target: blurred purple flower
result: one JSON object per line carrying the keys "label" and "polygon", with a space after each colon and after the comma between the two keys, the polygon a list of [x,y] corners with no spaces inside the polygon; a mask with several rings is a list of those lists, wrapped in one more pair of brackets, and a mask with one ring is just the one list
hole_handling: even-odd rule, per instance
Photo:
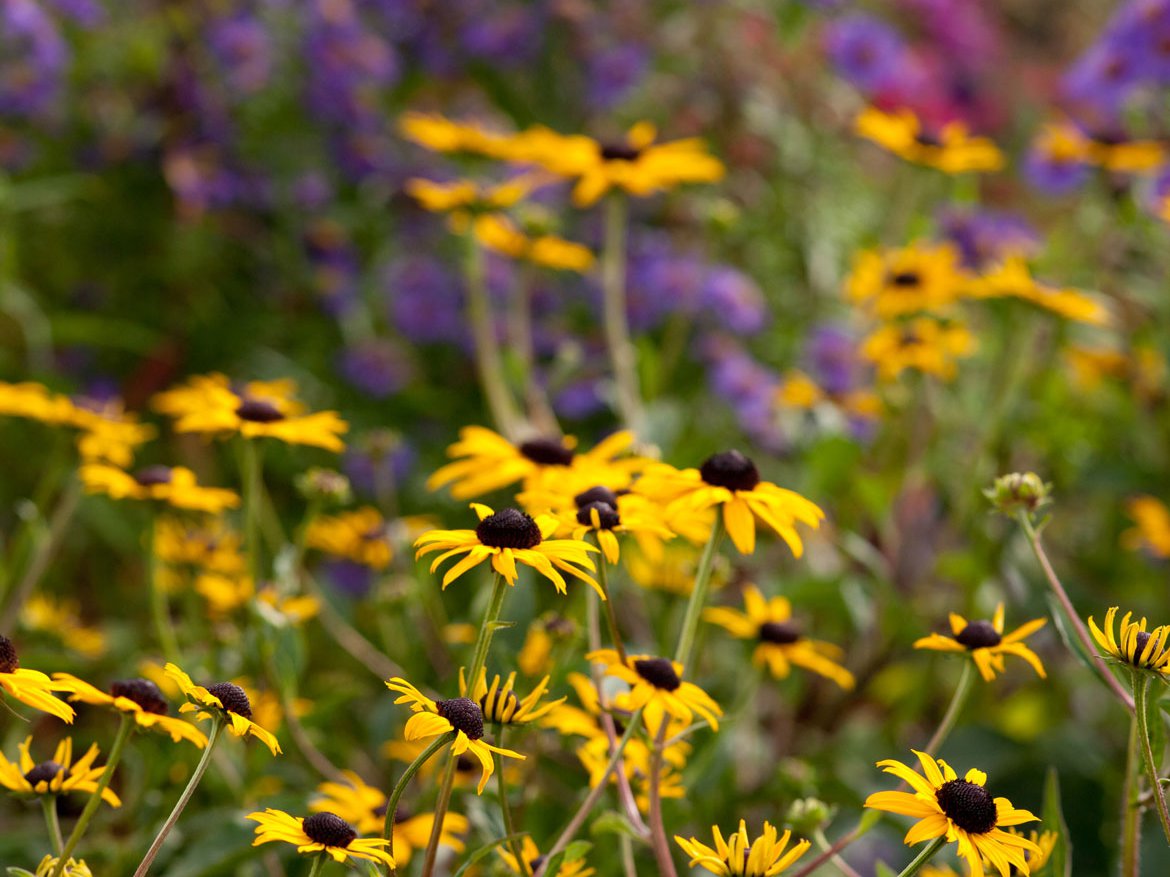
{"label": "blurred purple flower", "polygon": [[442,261],[426,255],[417,254],[400,257],[389,265],[386,273],[385,292],[391,321],[400,334],[414,343],[448,342],[463,345],[468,338],[462,316],[462,284]]}
{"label": "blurred purple flower", "polygon": [[221,18],[212,22],[207,38],[211,51],[224,70],[229,88],[243,96],[255,94],[266,86],[270,78],[272,66],[272,42],[268,32],[261,20],[246,12],[240,11],[229,17]]}
{"label": "blurred purple flower", "polygon": [[858,385],[861,369],[856,353],[856,342],[851,333],[837,326],[825,325],[814,328],[807,344],[805,357],[810,375],[829,395],[840,396],[852,390]]}
{"label": "blurred purple flower", "polygon": [[599,51],[589,58],[586,76],[588,84],[588,104],[598,110],[608,110],[620,104],[642,81],[649,67],[650,58],[648,49],[641,44],[626,43]]}
{"label": "blurred purple flower", "polygon": [[308,79],[307,98],[310,110],[319,118],[344,127],[364,124],[379,126],[382,119],[382,92],[398,80],[398,61],[393,46],[365,26],[354,3],[349,0],[310,0],[303,59],[311,73]]}
{"label": "blurred purple flower", "polygon": [[1038,251],[1040,244],[1040,234],[1021,216],[1001,211],[946,208],[941,214],[940,222],[944,235],[959,248],[965,267],[977,269],[1010,255],[1030,256]]}
{"label": "blurred purple flower", "polygon": [[468,20],[460,30],[460,43],[469,56],[476,59],[488,61],[499,67],[517,67],[531,59],[540,46],[540,36],[544,18],[539,4],[516,3],[510,4],[480,0],[470,3],[464,2],[464,15]]}
{"label": "blurred purple flower", "polygon": [[319,219],[310,224],[304,235],[304,249],[312,269],[313,285],[323,311],[332,316],[341,316],[356,302],[360,272],[359,254],[353,245],[345,228],[339,223],[326,219]]}
{"label": "blurred purple flower", "polygon": [[1067,194],[1081,187],[1089,178],[1092,172],[1091,166],[1083,162],[1066,160],[1049,154],[1034,144],[1025,157],[1023,165],[1024,178],[1034,187],[1048,194],[1055,195]]}
{"label": "blurred purple flower", "polygon": [[104,21],[106,17],[106,11],[98,0],[49,0],[50,4],[59,15],[87,29],[92,28]]}
{"label": "blurred purple flower", "polygon": [[560,391],[553,400],[553,407],[559,415],[572,420],[584,419],[607,408],[602,392],[600,379],[582,379],[569,384]]}
{"label": "blurred purple flower", "polygon": [[783,445],[783,441],[775,422],[775,396],[779,381],[777,373],[757,361],[733,339],[720,335],[712,335],[703,340],[701,347],[708,362],[708,385],[713,394],[732,408],[742,428],[755,442],[770,450],[779,450]]}
{"label": "blurred purple flower", "polygon": [[825,45],[831,62],[842,77],[863,92],[871,94],[887,89],[897,77],[907,58],[906,46],[897,31],[880,19],[864,14],[851,14],[831,22],[825,31]]}
{"label": "blurred purple flower", "polygon": [[375,399],[385,399],[406,387],[413,376],[413,366],[407,353],[391,341],[383,339],[371,339],[343,350],[340,356],[339,370],[344,378],[358,390]]}
{"label": "blurred purple flower", "polygon": [[728,266],[715,266],[706,272],[700,294],[701,307],[707,314],[724,328],[737,334],[744,335],[759,333],[765,326],[768,318],[768,309],[762,293],[754,280],[739,270]]}
{"label": "blurred purple flower", "polygon": [[360,600],[367,596],[372,588],[374,576],[373,570],[366,565],[343,559],[328,559],[323,562],[322,566],[325,572],[324,579],[338,592],[351,599]]}
{"label": "blurred purple flower", "polygon": [[0,116],[38,116],[50,110],[60,97],[69,56],[68,49],[53,20],[35,0],[0,0],[0,83]]}
{"label": "blurred purple flower", "polygon": [[417,456],[413,447],[404,440],[385,441],[388,437],[377,432],[357,441],[357,445],[351,445],[342,459],[342,469],[357,494],[370,498],[375,497],[382,488],[403,484],[412,473]]}

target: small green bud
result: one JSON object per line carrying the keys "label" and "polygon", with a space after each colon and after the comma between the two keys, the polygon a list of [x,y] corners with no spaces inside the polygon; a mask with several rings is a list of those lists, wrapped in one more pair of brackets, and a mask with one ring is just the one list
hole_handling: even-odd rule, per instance
{"label": "small green bud", "polygon": [[1051,485],[1044,482],[1034,472],[1013,473],[997,478],[993,486],[984,490],[984,494],[1001,513],[1008,516],[1013,516],[1019,511],[1033,512],[1050,502]]}
{"label": "small green bud", "polygon": [[349,479],[339,472],[322,468],[312,468],[299,476],[296,481],[297,489],[306,500],[322,502],[327,505],[345,505],[351,501],[352,493]]}
{"label": "small green bud", "polygon": [[793,801],[789,808],[785,818],[785,824],[792,828],[795,833],[802,836],[808,836],[813,834],[824,826],[832,818],[833,810],[829,805],[819,799],[810,797]]}

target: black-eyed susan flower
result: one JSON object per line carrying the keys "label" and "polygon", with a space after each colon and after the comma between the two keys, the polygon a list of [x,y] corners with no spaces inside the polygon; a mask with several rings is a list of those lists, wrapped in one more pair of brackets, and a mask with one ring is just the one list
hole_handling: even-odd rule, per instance
{"label": "black-eyed susan flower", "polygon": [[985,681],[992,681],[998,673],[1004,672],[1004,655],[1015,655],[1026,661],[1041,678],[1046,678],[1046,673],[1038,656],[1024,644],[1023,640],[1046,624],[1046,619],[1035,619],[1024,624],[1009,634],[1004,635],[1004,604],[999,603],[991,621],[983,620],[970,621],[955,613],[949,613],[949,621],[953,636],[947,636],[935,633],[917,640],[914,644],[914,648],[948,652],[968,652]]}
{"label": "black-eyed susan flower", "polygon": [[[405,867],[416,850],[426,849],[434,824],[435,818],[433,813],[425,812],[413,815],[400,806],[396,811],[392,828],[394,856],[400,867]],[[455,853],[462,853],[466,847],[458,835],[467,833],[470,821],[464,815],[447,812],[444,817],[442,832],[438,844],[448,847]],[[378,831],[380,831],[384,817],[385,804],[383,807],[383,814],[380,818]]]}
{"label": "black-eyed susan flower", "polygon": [[955,302],[961,295],[969,278],[961,268],[959,251],[953,245],[916,242],[901,248],[864,250],[857,254],[852,270],[846,282],[846,293],[849,299],[883,320],[924,312],[937,311]]}
{"label": "black-eyed susan flower", "polygon": [[201,720],[218,718],[237,737],[248,735],[255,737],[265,744],[274,755],[279,754],[281,749],[275,736],[252,720],[252,708],[248,696],[240,686],[230,682],[221,682],[206,688],[193,683],[189,675],[172,663],[168,663],[165,668],[166,675],[173,680],[188,701],[180,707],[180,712],[196,711],[196,718]]}
{"label": "black-eyed susan flower", "polygon": [[359,838],[353,827],[333,813],[319,812],[307,817],[296,817],[278,809],[268,808],[263,812],[253,812],[245,818],[257,822],[253,847],[272,842],[284,842],[296,847],[298,853],[311,854],[324,853],[340,864],[350,860],[371,862],[396,868],[395,859],[383,848],[391,842],[382,838]]}
{"label": "black-eyed susan flower", "polygon": [[743,592],[744,612],[727,607],[713,607],[703,610],[703,620],[719,625],[736,637],[757,642],[753,655],[753,663],[760,666],[766,665],[775,678],[787,678],[792,664],[830,679],[844,689],[851,690],[855,683],[853,675],[838,663],[843,656],[842,650],[833,644],[805,637],[801,631],[792,621],[791,603],[781,595],[766,599],[756,585],[746,585]]}
{"label": "black-eyed susan flower", "polygon": [[892,381],[905,370],[910,369],[934,376],[946,381],[952,380],[957,372],[956,360],[973,355],[977,345],[973,334],[960,322],[923,316],[906,322],[883,324],[862,341],[860,352],[861,358],[875,366],[880,381]]}
{"label": "black-eyed susan flower", "polygon": [[343,452],[345,445],[341,438],[348,430],[348,424],[334,411],[307,413],[304,405],[295,398],[296,385],[290,380],[262,382],[252,381],[236,389],[225,375],[215,374],[191,377],[187,383],[159,394],[151,401],[155,409],[175,420],[174,428],[179,433],[189,432],[221,436],[240,435],[247,439],[270,438],[290,444],[313,446],[335,452]]}
{"label": "black-eyed susan flower", "polygon": [[196,519],[166,515],[159,518],[155,526],[155,554],[163,563],[232,575],[243,573],[247,567],[246,558],[242,552],[242,537],[222,518],[206,518]]}
{"label": "black-eyed susan flower", "polygon": [[[543,863],[545,858],[531,837],[526,835],[520,841],[520,861],[508,846],[497,847],[497,853],[510,873],[531,877]],[[570,862],[563,862],[555,872],[546,872],[546,877],[589,877],[595,873],[595,869],[588,867],[584,859],[576,859]]]}
{"label": "black-eyed susan flower", "polygon": [[46,386],[33,382],[12,383],[0,381],[0,416],[9,416],[38,421],[51,425],[71,425],[76,416],[76,407],[69,397],[53,392]]}
{"label": "black-eyed susan flower", "polygon": [[79,430],[77,437],[77,448],[82,459],[87,462],[105,462],[124,468],[131,466],[137,448],[154,438],[156,431],[152,425],[140,423],[136,416],[125,411],[120,402],[93,403],[89,400],[83,400],[75,408],[73,423]]}
{"label": "black-eyed susan flower", "polygon": [[621,710],[632,712],[640,708],[644,709],[644,723],[651,736],[655,735],[667,717],[685,726],[691,724],[696,713],[709,724],[713,730],[718,730],[718,717],[722,715],[722,710],[712,698],[696,685],[681,679],[682,665],[669,659],[647,655],[629,655],[624,662],[615,650],[603,649],[586,654],[588,660],[605,664],[606,674],[620,679],[630,686],[629,690],[613,696],[613,706]]}
{"label": "black-eyed susan flower", "polygon": [[866,107],[855,120],[855,130],[859,135],[910,162],[932,167],[951,175],[972,172],[992,172],[1003,168],[1005,160],[1003,154],[993,142],[987,138],[970,136],[965,125],[958,121],[949,122],[934,130],[929,130],[912,110],[903,108],[893,112],[886,112],[874,107]]}
{"label": "black-eyed susan flower", "polygon": [[553,234],[527,234],[502,214],[490,213],[476,218],[472,227],[477,241],[487,249],[518,261],[524,261],[547,268],[587,273],[595,263],[592,251],[583,245],[565,239]]}
{"label": "black-eyed susan flower", "polygon": [[712,826],[714,845],[709,847],[693,837],[688,840],[676,834],[675,841],[690,858],[690,867],[699,866],[711,873],[725,877],[732,875],[747,877],[772,877],[783,872],[798,860],[810,847],[810,841],[801,840],[789,847],[791,831],[780,832],[766,820],[761,833],[753,842],[747,833],[746,821],[741,819],[738,830],[725,839],[718,826]]}
{"label": "black-eyed susan flower", "polygon": [[497,184],[483,184],[467,179],[462,179],[450,182],[440,182],[419,178],[412,178],[406,182],[405,191],[429,212],[447,213],[450,229],[458,234],[469,230],[477,217],[513,206],[526,198],[538,187],[548,181],[546,177],[533,174],[523,174]]}
{"label": "black-eyed susan flower", "polygon": [[200,486],[194,472],[185,467],[149,466],[132,473],[104,463],[87,463],[80,467],[79,474],[86,491],[92,494],[103,494],[117,500],[128,499],[157,502],[175,508],[217,514],[225,509],[237,507],[241,501],[237,493],[228,489]]}
{"label": "black-eyed susan flower", "polygon": [[[58,743],[51,760],[37,763],[30,754],[32,739],[30,735],[19,746],[19,759],[12,763],[0,752],[0,785],[19,795],[60,795],[72,792],[93,794],[98,788],[98,782],[106,770],[105,766],[93,767],[100,750],[96,744],[91,745],[84,755],[73,761],[73,738],[66,738]],[[108,787],[102,790],[101,799],[114,808],[122,806],[119,797]]]}
{"label": "black-eyed susan flower", "polygon": [[1155,673],[1164,678],[1170,674],[1170,648],[1167,641],[1170,636],[1170,626],[1160,625],[1147,632],[1147,619],[1143,617],[1138,621],[1132,621],[1133,613],[1128,611],[1122,618],[1115,636],[1114,623],[1119,607],[1112,607],[1107,611],[1102,628],[1098,627],[1091,616],[1088,621],[1090,631],[1094,639],[1109,657],[1125,665]]}
{"label": "black-eyed susan flower", "polygon": [[969,281],[966,287],[966,294],[978,299],[1013,298],[1028,302],[1066,319],[1100,327],[1108,326],[1111,320],[1109,313],[1101,303],[1089,295],[1078,290],[1057,288],[1039,282],[1032,275],[1025,260],[1019,257],[1010,257]]}
{"label": "black-eyed susan flower", "polygon": [[45,855],[37,867],[34,877],[51,877],[55,875],[59,877],[93,877],[92,872],[84,860],[70,857],[58,871],[59,857]]}
{"label": "black-eyed susan flower", "polygon": [[506,157],[507,144],[511,135],[492,131],[474,123],[453,120],[436,113],[409,111],[401,115],[398,120],[398,131],[408,140],[433,152],[446,153],[467,153],[499,158]]}
{"label": "black-eyed susan flower", "polygon": [[612,565],[620,562],[619,534],[628,534],[636,539],[644,552],[660,553],[662,543],[673,538],[675,534],[662,521],[662,511],[644,497],[629,493],[619,496],[605,487],[597,487],[577,495],[574,499],[575,508],[561,515],[562,525],[573,539],[582,540],[590,532],[597,541],[607,561]]}
{"label": "black-eyed susan flower", "polygon": [[957,844],[957,853],[969,865],[972,877],[985,877],[984,858],[1004,877],[1009,877],[1012,868],[1023,874],[1029,874],[1024,852],[1038,852],[1038,846],[1029,839],[1002,829],[1038,820],[1031,812],[1014,808],[1008,798],[993,798],[986,787],[987,777],[983,771],[971,768],[961,780],[949,765],[922,752],[914,751],[922,767],[923,774],[896,760],[882,760],[876,765],[913,787],[914,792],[886,791],[870,794],[865,803],[865,807],[915,817],[919,820],[907,833],[904,843],[911,845],[940,837]]}
{"label": "black-eyed susan flower", "polygon": [[599,585],[588,573],[596,569],[588,553],[598,550],[579,540],[547,538],[557,530],[557,520],[550,516],[533,517],[516,509],[504,509],[498,512],[485,505],[471,503],[480,520],[476,530],[435,530],[425,533],[415,541],[416,559],[437,551],[444,552],[433,560],[430,569],[432,573],[444,562],[458,555],[466,555],[443,575],[442,588],[479,564],[490,559],[492,569],[514,587],[518,575],[516,563],[531,567],[552,582],[559,593],[567,593],[567,585],[559,570],[589,584],[605,599]]}
{"label": "black-eyed susan flower", "polygon": [[[649,811],[649,786],[654,769],[654,748],[642,739],[632,738],[622,751],[620,769],[631,786],[636,804],[643,814]],[[661,799],[685,797],[686,790],[682,783],[680,772],[687,762],[693,748],[683,740],[664,745],[658,770],[658,793]],[[577,758],[588,773],[590,788],[595,787],[607,777],[611,752],[611,743],[607,734],[599,727],[575,751]],[[616,773],[609,773],[608,782],[617,783]]]}
{"label": "black-eyed susan flower", "polygon": [[203,732],[190,723],[168,715],[169,705],[156,683],[144,678],[133,678],[113,682],[108,693],[70,674],[57,672],[53,677],[69,695],[69,701],[109,707],[119,712],[132,715],[138,727],[157,730],[167,734],[176,742],[185,739],[202,749],[208,740]]}
{"label": "black-eyed susan flower", "polygon": [[396,677],[386,682],[387,687],[400,694],[394,703],[409,703],[413,714],[406,724],[404,735],[407,741],[419,740],[456,732],[450,748],[455,757],[468,752],[480,761],[483,770],[476,793],[481,794],[494,771],[493,752],[504,756],[523,760],[526,756],[510,750],[490,745],[484,739],[484,716],[478,704],[465,696],[433,702],[402,677]]}
{"label": "black-eyed susan flower", "polygon": [[701,509],[720,506],[728,535],[741,555],[754,552],[757,519],[775,531],[786,543],[796,558],[803,554],[803,544],[795,525],[801,523],[816,529],[825,515],[820,508],[797,493],[762,480],[753,461],[736,449],[711,455],[699,469],[691,468],[680,470],[666,464],[657,464],[647,469],[635,486],[636,492],[667,503],[665,519],[669,525],[673,509]]}
{"label": "black-eyed susan flower", "polygon": [[105,632],[100,628],[85,624],[81,616],[79,605],[75,600],[59,599],[46,594],[33,594],[21,608],[21,625],[25,628],[54,636],[66,647],[90,659],[98,657],[104,653],[107,643]]}
{"label": "black-eyed susan flower", "polygon": [[18,701],[34,708],[58,717],[67,723],[72,723],[75,715],[74,709],[55,695],[54,691],[64,690],[61,685],[42,672],[20,667],[19,655],[15,646],[8,637],[0,635],[0,688]]}
{"label": "black-eyed susan flower", "polygon": [[331,555],[347,559],[375,570],[383,570],[390,564],[393,554],[389,539],[388,524],[379,511],[370,505],[355,510],[331,516],[321,516],[314,519],[308,527],[305,536],[306,547]]}
{"label": "black-eyed susan flower", "polygon": [[549,676],[544,676],[525,698],[519,698],[514,690],[516,674],[511,672],[502,683],[499,675],[494,676],[488,685],[486,670],[482,670],[474,687],[469,691],[463,669],[459,669],[459,688],[461,696],[469,697],[479,705],[485,722],[508,725],[526,724],[540,718],[562,703],[566,698],[540,703],[548,691]]}

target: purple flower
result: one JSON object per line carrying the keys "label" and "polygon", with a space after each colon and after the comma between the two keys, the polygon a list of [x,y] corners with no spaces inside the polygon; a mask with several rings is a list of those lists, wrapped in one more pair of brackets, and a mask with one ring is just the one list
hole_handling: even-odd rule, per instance
{"label": "purple flower", "polygon": [[325,572],[324,578],[335,590],[349,598],[356,600],[360,600],[368,595],[373,584],[374,574],[370,567],[348,560],[335,558],[324,561],[322,565]]}
{"label": "purple flower", "polygon": [[358,283],[361,270],[358,253],[343,226],[331,220],[321,219],[310,224],[304,236],[304,244],[306,255],[312,267],[313,284],[323,310],[332,316],[341,316],[355,303],[358,293]]}
{"label": "purple flower", "polygon": [[413,343],[446,342],[463,345],[468,338],[462,316],[463,298],[461,283],[444,263],[430,256],[418,254],[400,257],[389,265],[386,273],[385,292],[390,319],[399,333]]}
{"label": "purple flower", "polygon": [[460,43],[470,57],[492,62],[495,66],[514,67],[522,65],[533,57],[540,44],[539,38],[544,18],[539,8],[522,3],[507,5],[493,2],[479,5],[489,7],[466,11],[468,21],[460,31]]}
{"label": "purple flower", "polygon": [[8,116],[26,117],[42,115],[51,109],[60,97],[69,56],[68,49],[55,24],[35,0],[0,0],[0,83],[0,118]]}
{"label": "purple flower", "polygon": [[412,446],[398,436],[387,431],[375,431],[360,438],[356,444],[350,446],[342,460],[342,470],[349,479],[356,493],[366,497],[376,497],[382,491],[404,483],[412,472],[417,456]]}
{"label": "purple flower", "polygon": [[59,15],[87,29],[92,28],[104,21],[106,17],[106,11],[98,0],[50,0],[50,4]]}
{"label": "purple flower", "polygon": [[372,339],[344,349],[340,356],[339,370],[344,378],[358,390],[375,399],[384,399],[400,391],[408,385],[413,375],[413,366],[407,353],[391,341],[382,339]]}
{"label": "purple flower", "polygon": [[701,307],[722,327],[737,334],[746,335],[758,333],[765,327],[768,317],[767,306],[762,293],[754,281],[743,272],[728,266],[715,266],[706,273],[700,293]]}
{"label": "purple flower", "polygon": [[211,24],[207,38],[212,52],[224,70],[230,89],[242,95],[251,95],[263,89],[269,81],[272,65],[272,47],[270,35],[260,20],[245,12],[239,12],[232,16],[218,19]]}
{"label": "purple flower", "polygon": [[582,379],[569,384],[560,391],[553,400],[553,406],[557,413],[566,418],[576,420],[584,419],[606,409],[607,405],[602,392],[602,383],[600,379]]}
{"label": "purple flower", "polygon": [[704,339],[701,345],[708,362],[708,385],[713,394],[732,408],[742,428],[756,443],[771,450],[779,450],[783,445],[783,441],[775,422],[775,395],[780,380],[777,374],[756,360],[733,339],[719,335],[712,335]]}
{"label": "purple flower", "polygon": [[648,331],[660,326],[668,315],[677,311],[692,312],[699,302],[701,286],[707,268],[698,257],[678,252],[664,235],[645,235],[632,242],[627,271],[627,301],[630,326],[635,331]]}
{"label": "purple flower", "polygon": [[587,68],[588,100],[590,106],[600,110],[609,110],[622,102],[642,81],[649,66],[649,52],[645,46],[633,43],[626,43],[597,52],[590,57]]}
{"label": "purple flower", "polygon": [[849,332],[837,326],[825,325],[813,329],[805,354],[809,374],[829,395],[837,396],[843,395],[857,387],[862,369],[857,357],[855,339]]}
{"label": "purple flower", "polygon": [[1029,256],[1037,253],[1040,243],[1039,233],[1024,219],[1015,214],[1000,211],[960,209],[947,208],[941,215],[940,222],[945,236],[958,247],[962,255],[964,265],[969,268],[978,269],[1009,255]]}
{"label": "purple flower", "polygon": [[1091,166],[1081,161],[1066,159],[1045,150],[1042,145],[1034,143],[1026,155],[1023,167],[1025,179],[1035,188],[1052,195],[1066,194],[1080,188],[1089,178],[1092,172]]}
{"label": "purple flower", "polygon": [[885,90],[897,79],[906,59],[907,50],[899,34],[882,20],[863,14],[851,14],[831,22],[825,33],[825,45],[831,62],[842,77],[865,93],[872,94]]}
{"label": "purple flower", "polygon": [[312,73],[308,80],[307,98],[310,109],[317,117],[340,126],[377,125],[382,119],[382,101],[384,90],[395,83],[398,77],[398,59],[392,45],[364,25],[353,3],[328,0],[312,0],[309,10],[304,48],[304,62]]}

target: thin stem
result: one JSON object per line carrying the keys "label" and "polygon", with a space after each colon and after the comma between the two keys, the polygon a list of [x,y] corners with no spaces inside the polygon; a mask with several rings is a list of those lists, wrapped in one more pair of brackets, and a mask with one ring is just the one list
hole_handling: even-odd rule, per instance
{"label": "thin stem", "polygon": [[663,745],[668,723],[663,719],[656,734],[651,755],[649,783],[649,823],[651,831],[652,844],[660,875],[664,877],[678,877],[676,871],[669,842],[666,835],[662,816],[660,786],[663,767]]}
{"label": "thin stem", "polygon": [[936,853],[946,843],[946,836],[944,835],[934,839],[897,877],[911,877],[917,873]]}
{"label": "thin stem", "polygon": [[159,575],[159,561],[157,547],[158,531],[156,514],[152,513],[148,532],[147,559],[148,586],[152,618],[160,645],[168,661],[177,665],[182,665],[182,659],[175,629],[171,618],[168,600]]}
{"label": "thin stem", "polygon": [[596,543],[600,551],[598,563],[598,583],[605,598],[603,602],[606,612],[607,624],[612,643],[619,656],[621,662],[624,666],[626,662],[626,655],[608,585],[608,563],[599,540],[594,533]]}
{"label": "thin stem", "polygon": [[839,853],[864,834],[863,826],[860,824],[849,832],[841,837],[830,847],[807,863],[799,870],[793,873],[792,877],[808,877],[812,874],[825,862],[836,858]]}
{"label": "thin stem", "polygon": [[483,252],[472,231],[468,231],[466,238],[465,276],[467,289],[467,319],[472,331],[476,363],[480,384],[496,427],[512,439],[517,438],[522,422],[505,379],[501,355],[496,336],[486,284]]}
{"label": "thin stem", "polygon": [[58,815],[57,800],[56,795],[46,795],[41,798],[42,806],[54,853],[58,858],[63,853],[64,844]]}
{"label": "thin stem", "polygon": [[373,673],[383,679],[404,675],[402,668],[385,655],[339,614],[314,578],[306,574],[307,589],[317,598],[319,606],[318,618],[329,635],[349,654]]}
{"label": "thin stem", "polygon": [[[503,756],[497,752],[493,752],[496,770],[499,801],[505,829],[505,835],[512,838],[509,842],[509,846],[517,863],[523,863],[522,846],[518,835],[517,837],[507,791],[507,786],[504,769]],[[505,729],[503,723],[495,723],[496,738],[495,745],[504,749]]]}
{"label": "thin stem", "polygon": [[213,721],[206,746],[199,762],[187,785],[168,818],[161,828],[132,877],[144,877],[148,872],[162,845],[178,820],[194,793],[210,763],[211,755],[225,721],[217,716]]}
{"label": "thin stem", "polygon": [[[835,867],[846,877],[860,877],[857,871],[852,868],[838,855],[834,853],[830,853],[830,857]],[[817,828],[813,834],[814,839],[822,851],[827,851],[831,850],[831,846],[826,836],[821,828]]]}
{"label": "thin stem", "polygon": [[248,560],[249,570],[254,586],[259,588],[262,576],[262,548],[260,536],[260,507],[262,487],[262,465],[261,450],[256,439],[240,439],[243,443],[242,454],[242,472],[245,527],[245,542]]}
{"label": "thin stem", "polygon": [[[438,737],[410,763],[394,788],[388,801],[383,828],[383,837],[391,842],[388,848],[389,855],[393,856],[393,829],[398,803],[410,781],[421,767],[439,750],[453,741],[456,735],[455,731],[450,731]],[[388,873],[394,870],[389,868]]]}
{"label": "thin stem", "polygon": [[1034,527],[1027,512],[1020,511],[1017,517],[1052,590],[1063,608],[1087,653],[1103,679],[1127,710],[1133,713],[1135,709],[1133,698],[1125,690],[1098,653],[1082,620],[1075,610],[1069,598],[1049,561]]}
{"label": "thin stem", "polygon": [[604,331],[614,375],[616,408],[626,426],[640,438],[644,438],[645,416],[641,399],[635,349],[629,333],[626,297],[626,200],[622,194],[614,192],[607,198],[605,213],[605,237],[602,264],[603,317]]}
{"label": "thin stem", "polygon": [[683,676],[688,672],[698,625],[708,592],[714,559],[725,532],[722,515],[717,514],[710,536],[702,554],[683,622],[674,660],[683,665]]}
{"label": "thin stem", "polygon": [[1125,780],[1122,792],[1122,825],[1121,848],[1121,877],[1140,877],[1141,816],[1142,808],[1140,801],[1139,764],[1140,755],[1138,742],[1139,730],[1136,713],[1132,718],[1127,749]]}
{"label": "thin stem", "polygon": [[326,853],[322,852],[313,858],[311,867],[307,877],[318,877],[323,868],[326,858]]}
{"label": "thin stem", "polygon": [[942,720],[927,744],[924,751],[928,754],[935,755],[952,730],[973,689],[975,674],[974,661],[964,662],[964,668],[958,684]]}
{"label": "thin stem", "polygon": [[534,346],[531,309],[532,287],[532,270],[528,264],[521,263],[516,273],[516,280],[509,303],[508,316],[510,342],[523,380],[524,398],[529,418],[542,434],[549,436],[561,435],[561,431],[554,412],[546,394],[538,379]]}
{"label": "thin stem", "polygon": [[1135,668],[1132,672],[1135,703],[1135,714],[1138,730],[1138,735],[1146,770],[1159,818],[1168,844],[1170,844],[1170,814],[1157,770],[1157,764],[1152,747],[1147,711],[1148,691],[1150,683],[1149,675]]}
{"label": "thin stem", "polygon": [[620,852],[623,869],[625,877],[637,877],[637,873],[632,840],[628,835],[623,833],[619,837]]}
{"label": "thin stem", "polygon": [[60,854],[58,863],[50,877],[60,877],[68,861],[84,834],[90,821],[100,805],[102,795],[110,783],[135,724],[133,716],[123,712],[120,724],[106,762],[105,768]]}
{"label": "thin stem", "polygon": [[445,820],[453,787],[458,758],[454,753],[450,753],[445,767],[435,808],[435,818],[425,854],[422,877],[431,877],[434,871],[438,848],[442,830],[442,824]]}

